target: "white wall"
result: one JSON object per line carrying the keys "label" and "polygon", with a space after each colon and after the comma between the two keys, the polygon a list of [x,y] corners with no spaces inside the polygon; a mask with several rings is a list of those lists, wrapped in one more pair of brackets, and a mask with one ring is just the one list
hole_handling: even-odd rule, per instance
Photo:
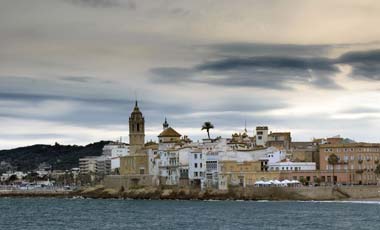
{"label": "white wall", "polygon": [[316,170],[316,163],[314,162],[280,162],[276,163],[268,164],[268,170],[271,171],[312,171]]}
{"label": "white wall", "polygon": [[189,178],[190,180],[197,179],[204,179],[206,170],[206,155],[201,152],[203,151],[198,151],[196,152],[191,152],[189,155]]}

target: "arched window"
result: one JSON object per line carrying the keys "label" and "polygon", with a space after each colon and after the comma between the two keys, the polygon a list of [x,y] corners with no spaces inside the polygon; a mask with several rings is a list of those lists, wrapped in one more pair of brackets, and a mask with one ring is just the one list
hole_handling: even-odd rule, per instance
{"label": "arched window", "polygon": [[140,127],[138,123],[137,125],[137,132],[141,131],[140,130]]}

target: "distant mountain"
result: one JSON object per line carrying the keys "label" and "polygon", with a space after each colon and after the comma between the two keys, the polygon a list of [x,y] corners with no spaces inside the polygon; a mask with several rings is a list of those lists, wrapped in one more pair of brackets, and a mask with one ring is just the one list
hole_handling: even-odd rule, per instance
{"label": "distant mountain", "polygon": [[348,138],[344,138],[343,141],[343,143],[356,143],[356,141]]}
{"label": "distant mountain", "polygon": [[17,148],[8,150],[0,150],[0,160],[5,166],[5,162],[10,164],[15,170],[24,171],[28,171],[33,170],[37,168],[41,165],[50,165],[52,169],[59,170],[64,170],[79,166],[79,158],[86,156],[98,156],[102,154],[103,146],[111,142],[109,141],[100,141],[85,146],[69,145],[61,145],[57,143],[54,145],[36,145],[24,147]]}

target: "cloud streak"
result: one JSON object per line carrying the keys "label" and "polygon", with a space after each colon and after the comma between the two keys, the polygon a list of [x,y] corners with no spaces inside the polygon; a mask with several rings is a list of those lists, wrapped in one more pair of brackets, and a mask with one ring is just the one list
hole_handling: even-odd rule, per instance
{"label": "cloud streak", "polygon": [[78,5],[82,6],[98,8],[100,7],[102,8],[117,7],[121,6],[121,4],[119,0],[65,0],[65,1]]}
{"label": "cloud streak", "polygon": [[[165,67],[155,68],[150,71],[155,75],[151,79],[156,82],[170,82],[175,83],[188,82],[210,84],[226,86],[252,87],[263,88],[280,89],[291,88],[291,84],[303,84],[310,85],[321,88],[340,88],[334,81],[334,76],[340,72],[338,65],[345,64],[353,67],[353,71],[351,75],[357,77],[363,77],[374,80],[380,80],[380,50],[368,50],[370,51],[352,52],[346,53],[337,58],[313,57],[268,56],[238,57],[230,57],[202,63],[191,68]],[[319,46],[312,46],[312,49]],[[299,49],[306,49],[304,46]]]}

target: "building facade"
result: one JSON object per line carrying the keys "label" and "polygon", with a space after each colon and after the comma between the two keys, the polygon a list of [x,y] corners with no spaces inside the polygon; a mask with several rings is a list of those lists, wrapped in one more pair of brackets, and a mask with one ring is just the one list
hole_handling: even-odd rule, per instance
{"label": "building facade", "polygon": [[[330,174],[334,173],[335,181],[342,184],[377,184],[377,176],[375,173],[376,168],[380,162],[380,144],[362,143],[341,143],[339,144],[330,144],[320,145],[319,149],[320,159],[320,170],[330,172]],[[329,164],[329,157],[333,154],[338,157],[338,162],[334,165]]]}

